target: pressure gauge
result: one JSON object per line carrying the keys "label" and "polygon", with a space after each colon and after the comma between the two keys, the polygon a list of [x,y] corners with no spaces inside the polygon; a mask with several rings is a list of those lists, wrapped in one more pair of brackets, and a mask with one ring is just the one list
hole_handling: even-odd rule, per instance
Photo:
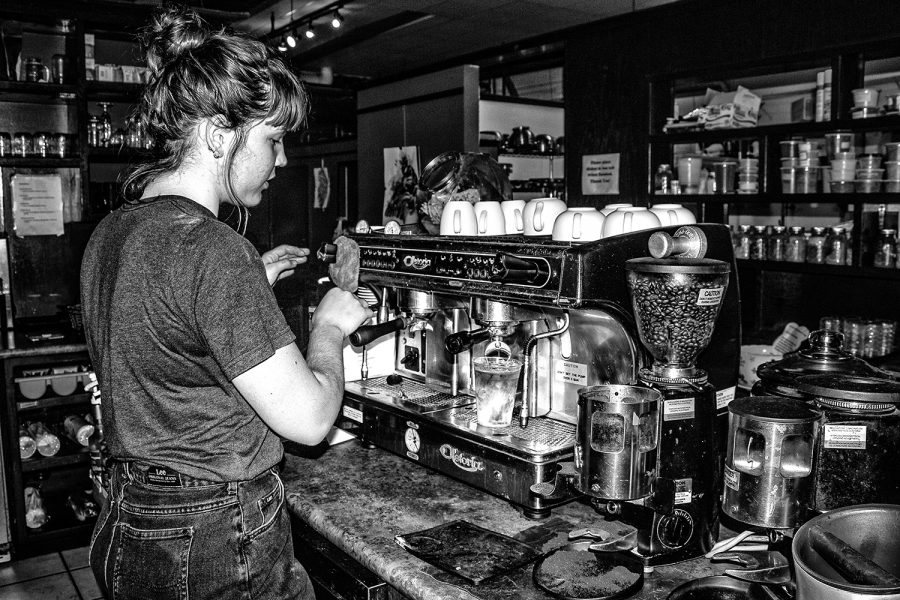
{"label": "pressure gauge", "polygon": [[366,220],[359,220],[356,224],[354,229],[355,233],[363,233],[363,234],[371,232],[371,228]]}
{"label": "pressure gauge", "polygon": [[401,232],[401,226],[399,222],[395,220],[389,220],[385,225],[384,232],[385,234],[394,235],[399,235]]}
{"label": "pressure gauge", "polygon": [[409,452],[414,453],[418,453],[420,446],[420,437],[417,431],[412,428],[408,428],[405,433],[405,443],[407,448]]}

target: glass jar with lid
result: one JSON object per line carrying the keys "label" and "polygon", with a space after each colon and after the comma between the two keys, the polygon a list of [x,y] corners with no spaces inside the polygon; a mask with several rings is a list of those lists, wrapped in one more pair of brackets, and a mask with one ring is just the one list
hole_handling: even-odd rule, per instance
{"label": "glass jar with lid", "polygon": [[835,226],[830,228],[826,236],[825,245],[825,264],[834,265],[844,265],[846,261],[848,243],[848,239],[845,228],[840,226]]}
{"label": "glass jar with lid", "polygon": [[734,248],[735,258],[740,259],[748,259],[750,255],[750,245],[751,225],[739,225],[736,233],[734,237]]}
{"label": "glass jar with lid", "polygon": [[46,158],[52,156],[51,147],[51,134],[48,132],[36,132],[33,136],[33,150],[35,155]]}
{"label": "glass jar with lid", "polygon": [[100,136],[99,121],[97,115],[89,115],[88,132],[88,145],[92,147],[100,147]]}
{"label": "glass jar with lid", "polygon": [[767,259],[775,261],[785,261],[787,254],[788,237],[787,227],[783,225],[774,225],[768,239],[767,248]]}
{"label": "glass jar with lid", "polygon": [[873,263],[875,267],[892,268],[896,265],[897,261],[896,230],[892,229],[881,229],[880,231]]}
{"label": "glass jar with lid", "polygon": [[12,156],[21,158],[31,156],[33,153],[33,138],[31,133],[25,132],[17,132],[13,134],[12,145]]}
{"label": "glass jar with lid", "polygon": [[804,228],[800,226],[791,226],[788,231],[788,239],[785,254],[785,260],[791,262],[802,263],[806,261],[806,237],[804,233]]}
{"label": "glass jar with lid", "polygon": [[764,225],[757,225],[752,228],[750,239],[750,245],[749,258],[752,260],[767,260],[767,227]]}
{"label": "glass jar with lid", "polygon": [[51,135],[50,142],[50,149],[52,157],[65,158],[70,155],[69,138],[68,134],[60,132],[56,132]]}
{"label": "glass jar with lid", "polygon": [[670,192],[671,183],[674,179],[674,175],[670,164],[660,164],[654,178],[654,194],[669,194]]}
{"label": "glass jar with lid", "polygon": [[825,247],[826,227],[817,226],[812,228],[809,238],[807,239],[806,256],[806,262],[814,264],[825,264],[826,251]]}

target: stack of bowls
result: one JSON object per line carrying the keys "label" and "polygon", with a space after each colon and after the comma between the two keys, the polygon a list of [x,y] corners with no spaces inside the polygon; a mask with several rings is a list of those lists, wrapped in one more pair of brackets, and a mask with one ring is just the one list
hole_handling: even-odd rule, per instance
{"label": "stack of bowls", "polygon": [[830,162],[831,166],[830,189],[831,193],[851,193],[855,191],[855,184],[857,165],[856,155],[852,152],[839,152]]}
{"label": "stack of bowls", "polygon": [[852,90],[854,103],[854,107],[851,111],[851,117],[854,119],[875,117],[881,113],[878,105],[880,93],[879,89],[869,88],[859,88]]}
{"label": "stack of bowls", "polygon": [[757,194],[759,191],[759,162],[758,158],[738,158],[738,194]]}
{"label": "stack of bowls", "polygon": [[891,193],[896,193],[900,192],[900,142],[892,142],[884,144],[884,160],[885,172],[884,191]]}
{"label": "stack of bowls", "polygon": [[780,142],[781,152],[781,169],[782,189],[783,193],[815,193],[817,189],[819,169],[813,154],[812,143],[805,139],[792,139]]}
{"label": "stack of bowls", "polygon": [[857,162],[856,180],[855,191],[862,193],[876,193],[881,192],[883,176],[885,169],[881,168],[882,157],[878,154],[866,154],[860,156]]}

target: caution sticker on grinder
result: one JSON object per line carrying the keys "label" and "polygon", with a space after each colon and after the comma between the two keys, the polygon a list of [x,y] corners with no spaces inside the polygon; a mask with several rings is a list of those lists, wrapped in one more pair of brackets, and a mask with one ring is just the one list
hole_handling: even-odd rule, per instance
{"label": "caution sticker on grinder", "polygon": [[724,291],[725,287],[717,287],[713,288],[702,288],[698,291],[698,295],[696,304],[699,306],[711,306],[720,304]]}

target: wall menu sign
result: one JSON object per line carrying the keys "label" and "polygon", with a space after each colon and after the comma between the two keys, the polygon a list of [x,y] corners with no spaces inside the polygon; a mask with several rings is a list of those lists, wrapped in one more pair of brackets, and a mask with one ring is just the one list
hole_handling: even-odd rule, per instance
{"label": "wall menu sign", "polygon": [[606,154],[586,155],[582,156],[582,195],[611,194],[619,194],[619,174],[620,154],[616,153]]}
{"label": "wall menu sign", "polygon": [[59,236],[64,234],[62,183],[60,175],[29,175],[17,174],[10,178],[15,233],[21,237],[43,235],[52,235]]}

